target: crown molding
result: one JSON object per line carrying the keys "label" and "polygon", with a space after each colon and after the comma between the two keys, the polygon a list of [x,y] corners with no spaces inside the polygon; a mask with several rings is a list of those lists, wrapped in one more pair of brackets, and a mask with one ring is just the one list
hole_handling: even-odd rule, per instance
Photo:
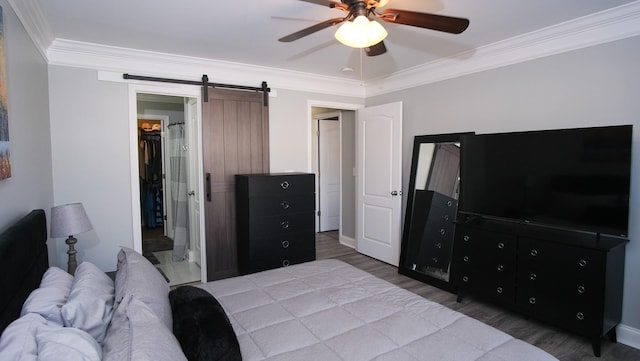
{"label": "crown molding", "polygon": [[47,52],[49,64],[93,69],[106,71],[131,73],[136,75],[157,76],[166,78],[179,77],[193,78],[195,74],[207,74],[211,82],[239,84],[253,86],[267,80],[269,87],[318,93],[334,94],[358,97],[364,97],[365,90],[360,81],[345,79],[289,70],[237,63],[194,57],[132,49],[80,42],[62,39],[55,39]]}
{"label": "crown molding", "polygon": [[464,52],[452,57],[431,62],[384,77],[364,82],[302,72],[201,58],[86,43],[54,38],[36,0],[7,0],[14,10],[46,61],[50,64],[151,76],[191,78],[196,74],[207,74],[213,82],[241,84],[250,86],[267,80],[270,87],[290,90],[365,98],[397,91],[562,53],[640,35],[640,0],[617,7]]}
{"label": "crown molding", "polygon": [[54,40],[54,36],[52,31],[41,10],[37,0],[8,0],[8,2],[29,35],[45,61],[47,61],[47,50]]}
{"label": "crown molding", "polygon": [[640,35],[640,0],[628,4],[552,26],[458,54],[454,57],[431,62],[378,79],[366,81],[366,97],[379,95],[467,75],[579,49]]}

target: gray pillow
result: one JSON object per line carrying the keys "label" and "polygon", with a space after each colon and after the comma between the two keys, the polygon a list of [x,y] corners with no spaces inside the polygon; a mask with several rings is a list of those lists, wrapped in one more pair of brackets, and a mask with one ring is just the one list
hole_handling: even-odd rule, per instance
{"label": "gray pillow", "polygon": [[115,312],[105,340],[103,351],[103,361],[187,361],[178,342],[172,333],[146,304],[130,295],[125,295],[118,306]]}
{"label": "gray pillow", "polygon": [[118,254],[118,262],[115,280],[115,297],[116,303],[121,302],[126,295],[130,295],[146,304],[157,316],[164,324],[167,328],[172,329],[172,319],[171,308],[168,297],[169,290],[169,286],[167,282],[160,272],[144,257],[130,248],[123,247]]}

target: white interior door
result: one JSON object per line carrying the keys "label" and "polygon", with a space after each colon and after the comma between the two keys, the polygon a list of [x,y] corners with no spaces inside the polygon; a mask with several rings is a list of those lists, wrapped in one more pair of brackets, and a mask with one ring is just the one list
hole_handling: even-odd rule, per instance
{"label": "white interior door", "polygon": [[319,119],[319,189],[320,197],[319,201],[320,217],[320,222],[319,231],[323,232],[338,229],[340,222],[340,123],[339,119],[335,117],[330,119]]}
{"label": "white interior door", "polygon": [[356,135],[357,178],[356,183],[356,227],[357,251],[398,267],[400,254],[401,234],[402,139],[402,102],[397,102],[362,109],[357,112]]}
{"label": "white interior door", "polygon": [[189,247],[191,251],[189,255],[189,261],[193,261],[197,264],[202,267],[201,231],[200,228],[201,219],[200,204],[200,186],[198,180],[198,168],[198,145],[197,98],[185,98],[185,103],[184,107],[185,119],[186,141],[188,153],[188,163],[189,165],[187,174],[188,194],[189,224]]}

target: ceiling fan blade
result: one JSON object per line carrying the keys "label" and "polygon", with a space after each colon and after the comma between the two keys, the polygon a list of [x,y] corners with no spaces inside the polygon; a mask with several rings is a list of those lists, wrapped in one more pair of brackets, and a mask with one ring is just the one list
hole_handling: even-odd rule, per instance
{"label": "ceiling fan blade", "polygon": [[383,54],[387,52],[386,46],[385,45],[383,41],[380,41],[380,42],[376,44],[364,49],[367,56],[375,56]]}
{"label": "ceiling fan blade", "polygon": [[319,23],[298,31],[278,39],[278,41],[283,42],[290,42],[294,41],[311,34],[329,27],[336,24],[343,22],[345,18],[334,18]]}
{"label": "ceiling fan blade", "polygon": [[339,8],[345,10],[347,10],[349,6],[338,1],[324,0],[299,0],[306,2],[315,4],[323,6],[327,6],[331,8]]}
{"label": "ceiling fan blade", "polygon": [[469,20],[467,19],[440,15],[393,9],[385,9],[381,18],[383,21],[393,23],[408,25],[455,34],[459,34],[466,30],[469,25]]}

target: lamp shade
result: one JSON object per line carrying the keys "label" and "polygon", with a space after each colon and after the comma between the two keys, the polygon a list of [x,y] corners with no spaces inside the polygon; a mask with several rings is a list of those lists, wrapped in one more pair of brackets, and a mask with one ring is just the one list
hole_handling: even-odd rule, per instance
{"label": "lamp shade", "polygon": [[88,231],[93,228],[81,203],[72,203],[53,207],[51,210],[51,237],[54,238],[65,237]]}
{"label": "lamp shade", "polygon": [[356,17],[353,21],[345,21],[338,29],[335,34],[335,38],[343,44],[355,48],[365,48],[377,44],[387,36],[387,33],[383,26],[376,21],[371,20],[363,15],[361,15]]}

